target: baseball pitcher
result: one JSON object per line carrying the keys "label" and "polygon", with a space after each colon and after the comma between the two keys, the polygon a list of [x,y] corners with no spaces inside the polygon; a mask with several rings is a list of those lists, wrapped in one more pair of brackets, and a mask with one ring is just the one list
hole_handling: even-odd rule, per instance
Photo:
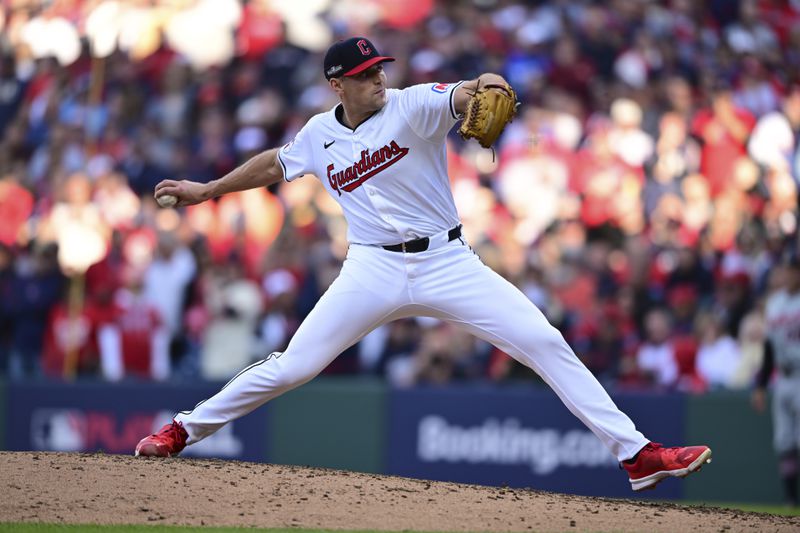
{"label": "baseball pitcher", "polygon": [[683,477],[710,461],[711,450],[705,446],[666,448],[645,438],[615,404],[544,315],[516,287],[484,265],[464,240],[448,179],[445,138],[461,119],[460,133],[489,148],[516,113],[516,93],[500,75],[486,73],[471,81],[421,84],[401,90],[388,88],[383,67],[395,58],[382,55],[367,38],[355,37],[332,44],[325,56],[323,73],[341,102],[329,111],[312,117],[289,144],[262,152],[222,178],[207,184],[166,179],[156,186],[155,196],[185,207],[229,193],[296,179],[313,173],[342,208],[348,224],[349,249],[340,273],[296,332],[285,352],[272,354],[238,373],[216,395],[175,416],[173,422],[137,444],[135,455],[168,457],[201,440],[268,401],[312,379],[338,355],[376,327],[403,317],[428,316],[449,322],[489,342],[537,372],[549,384],[569,409],[601,440],[628,471],[633,490],[649,489],[668,476]]}

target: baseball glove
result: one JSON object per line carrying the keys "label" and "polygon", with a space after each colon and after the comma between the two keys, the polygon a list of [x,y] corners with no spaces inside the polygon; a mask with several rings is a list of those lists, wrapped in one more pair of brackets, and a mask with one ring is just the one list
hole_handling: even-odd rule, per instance
{"label": "baseball glove", "polygon": [[509,84],[487,84],[478,89],[468,102],[463,121],[458,133],[465,139],[476,138],[483,148],[490,148],[501,134],[506,124],[512,121],[516,111],[517,104],[516,93]]}

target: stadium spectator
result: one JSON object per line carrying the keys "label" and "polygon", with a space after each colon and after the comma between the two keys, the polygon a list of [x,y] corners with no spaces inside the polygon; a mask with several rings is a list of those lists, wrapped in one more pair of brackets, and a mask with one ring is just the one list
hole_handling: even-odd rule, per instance
{"label": "stadium spectator", "polygon": [[91,265],[100,261],[107,255],[111,232],[98,207],[92,200],[92,184],[88,176],[81,170],[68,175],[60,186],[62,199],[54,205],[38,237],[43,240],[51,240],[57,243],[59,264],[67,274],[81,274]]}
{"label": "stadium spectator", "polygon": [[[643,193],[645,214],[649,219],[658,204],[661,197],[667,194],[682,195],[682,181],[687,175],[696,173],[699,165],[699,151],[697,145],[689,136],[684,122],[676,112],[669,112],[662,116],[659,123],[659,133],[652,158],[645,163],[645,171],[647,178]],[[684,200],[688,200],[684,194]]]}
{"label": "stadium spectator", "polygon": [[422,332],[422,328],[418,320],[414,318],[409,318],[396,321],[378,328],[378,332],[361,347],[359,354],[363,369],[367,372],[385,376],[390,383],[401,385],[409,381],[408,370],[414,366],[413,356],[418,348]]}
{"label": "stadium spectator", "polygon": [[678,380],[679,372],[675,354],[674,346],[671,340],[672,320],[667,310],[655,308],[648,313],[645,318],[645,340],[638,350],[636,358],[639,370],[651,385],[663,388],[668,388],[674,386]]}
{"label": "stadium spectator", "polygon": [[732,389],[749,390],[753,388],[755,383],[755,378],[762,364],[764,355],[765,324],[762,312],[754,309],[743,318],[740,329],[738,342],[741,355],[738,365],[734,369],[727,385]]}
{"label": "stadium spectator", "polygon": [[17,244],[19,235],[32,213],[35,199],[33,194],[19,183],[17,176],[13,172],[0,179],[0,218],[3,222],[0,228],[0,244],[8,247],[12,247]]}
{"label": "stadium spectator", "polygon": [[738,338],[740,322],[752,306],[752,294],[750,277],[746,272],[739,270],[734,271],[723,271],[716,283],[716,292],[712,308],[721,318],[726,333],[734,338]]}
{"label": "stadium spectator", "polygon": [[800,84],[794,84],[787,93],[779,110],[775,110],[762,116],[756,124],[748,143],[748,150],[752,158],[770,172],[789,172],[796,181],[800,180],[800,140],[797,133],[800,129]]}
{"label": "stadium spectator", "polygon": [[774,59],[779,55],[778,40],[776,33],[759,15],[759,8],[757,0],[743,0],[737,4],[739,8],[738,20],[733,21],[725,30],[726,42],[734,52],[742,54],[754,54],[769,59]]}
{"label": "stadium spectator", "polygon": [[0,371],[3,375],[8,373],[8,367],[13,326],[14,307],[10,298],[11,284],[14,274],[14,259],[13,254],[10,248],[4,244],[0,242]]}
{"label": "stadium spectator", "polygon": [[643,118],[643,112],[640,106],[635,101],[625,98],[620,98],[611,103],[610,114],[612,125],[609,135],[609,141],[615,154],[628,165],[634,169],[641,170],[646,161],[652,157],[654,150],[654,140],[649,134],[641,129]]}
{"label": "stadium spectator", "polygon": [[724,82],[720,82],[711,90],[710,106],[699,110],[693,118],[692,132],[701,142],[702,147],[700,169],[701,173],[708,179],[712,199],[720,196],[730,185],[734,166],[738,158],[746,154],[746,142],[756,121],[750,112],[735,104],[731,87]]}
{"label": "stadium spectator", "polygon": [[[200,372],[202,377],[209,380],[227,380],[257,357],[259,353],[255,350],[257,321],[262,309],[262,294],[257,284],[243,275],[243,268],[237,257],[222,264],[213,266],[202,278],[203,300],[206,305],[209,317],[209,321],[205,329],[200,357]],[[218,357],[221,352],[225,357]]]}
{"label": "stadium spectator", "polygon": [[411,359],[412,365],[401,374],[396,368],[389,369],[389,378],[396,386],[419,384],[443,385],[455,379],[475,378],[486,375],[485,369],[489,352],[477,352],[474,348],[476,341],[472,336],[444,322],[432,319],[422,321],[424,333],[417,349]]}
{"label": "stadium spectator", "polygon": [[300,323],[297,313],[297,301],[299,284],[294,274],[286,269],[275,269],[265,274],[262,281],[262,292],[265,297],[265,311],[261,319],[259,339],[262,345],[261,352],[282,351],[287,345]]}
{"label": "stadium spectator", "polygon": [[97,342],[98,324],[98,314],[91,302],[85,301],[79,291],[82,287],[69,284],[64,287],[64,293],[62,299],[52,307],[46,327],[42,350],[41,361],[43,375],[53,379],[70,379],[76,376],[87,377],[97,376],[99,364],[99,350]]}
{"label": "stadium spectator", "polygon": [[589,370],[598,377],[601,382],[613,383],[621,373],[620,366],[622,358],[632,353],[635,335],[635,327],[631,318],[624,313],[615,303],[607,302],[588,317],[578,332],[577,338],[573,341],[576,352]]}
{"label": "stadium spectator", "polygon": [[190,250],[182,243],[174,232],[164,231],[158,233],[155,255],[146,268],[143,281],[144,299],[157,309],[161,321],[166,329],[170,345],[170,358],[175,362],[180,359],[183,339],[182,319],[188,288],[196,273],[196,261]]}
{"label": "stadium spectator", "polygon": [[26,80],[19,75],[23,73],[17,71],[15,62],[13,56],[4,54],[0,58],[0,138],[5,138],[7,129],[16,117],[17,112],[23,100],[26,87]]}
{"label": "stadium spectator", "polygon": [[31,249],[22,251],[17,257],[15,264],[15,271],[9,282],[6,304],[11,320],[11,331],[8,372],[11,378],[38,377],[41,373],[40,359],[49,314],[63,294],[65,279],[59,268],[57,258],[58,250],[54,244],[36,245]]}
{"label": "stadium spectator", "polygon": [[696,358],[697,373],[706,383],[709,388],[714,389],[726,388],[730,386],[734,374],[741,362],[741,353],[737,341],[726,332],[724,318],[710,313],[703,313],[698,316],[697,321],[698,336],[700,343]]}
{"label": "stadium spectator", "polygon": [[[538,3],[432,2],[420,11],[371,11],[374,21],[352,17],[332,6],[309,32],[276,11],[247,3],[228,56],[202,65],[191,51],[150,35],[108,55],[101,75],[84,49],[77,59],[23,41],[27,21],[65,14],[81,33],[96,3],[25,2],[0,6],[5,24],[0,35],[0,246],[0,357],[14,377],[37,373],[48,316],[65,316],[62,300],[64,279],[86,270],[86,310],[99,309],[97,321],[110,321],[109,299],[127,265],[144,270],[144,297],[156,307],[171,339],[172,379],[199,377],[209,324],[225,320],[206,299],[205,281],[221,273],[232,256],[242,264],[234,285],[255,289],[266,305],[249,334],[259,336],[260,353],[280,348],[337,272],[347,246],[341,212],[315,180],[303,180],[178,211],[158,211],[152,199],[152,186],[165,176],[204,179],[224,172],[264,148],[288,142],[308,117],[333,105],[318,73],[318,52],[339,36],[372,27],[399,59],[387,73],[395,85],[451,79],[489,70],[501,72],[514,83],[523,105],[497,146],[498,157],[452,135],[448,142],[449,173],[465,234],[483,260],[525,290],[606,382],[640,386],[639,361],[650,384],[698,391],[692,372],[699,338],[691,327],[699,313],[723,316],[727,334],[742,341],[742,356],[732,383],[745,384],[757,359],[755,314],[771,286],[777,259],[795,245],[800,157],[797,133],[800,122],[800,10],[794,3],[657,1],[640,3],[546,0]],[[337,359],[326,373],[377,373],[393,381],[520,378],[515,362],[477,342],[452,341],[466,353],[441,356],[439,346],[449,330],[409,323],[390,326]],[[225,368],[225,361],[206,361],[207,368]],[[145,14],[156,6],[137,6]]]}
{"label": "stadium spectator", "polygon": [[112,313],[98,328],[98,343],[100,347],[100,360],[102,376],[109,381],[117,381],[124,378],[165,380],[170,376],[169,335],[157,308],[147,300],[144,291],[144,273],[142,267],[128,266],[123,271],[123,285],[115,292]]}

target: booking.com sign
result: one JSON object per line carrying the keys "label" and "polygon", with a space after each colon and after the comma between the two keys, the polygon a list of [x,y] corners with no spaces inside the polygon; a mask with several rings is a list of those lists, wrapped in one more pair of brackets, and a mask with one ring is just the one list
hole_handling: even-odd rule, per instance
{"label": "booking.com sign", "polygon": [[525,427],[517,418],[507,418],[501,421],[494,418],[489,418],[476,425],[466,427],[448,422],[443,416],[428,415],[419,420],[417,435],[417,456],[422,461],[432,463],[436,462],[514,466],[528,467],[535,474],[544,475],[552,473],[560,467],[618,468],[618,463],[605,446],[588,430],[575,429],[564,431],[552,428],[539,428]]}
{"label": "booking.com sign", "polygon": [[[587,495],[633,497],[627,475],[619,469],[618,460],[589,429],[567,410],[553,391],[544,388],[530,387],[451,386],[446,388],[426,388],[390,391],[389,400],[389,425],[387,463],[387,473],[418,478],[499,486],[524,487]],[[656,397],[629,396],[614,398],[618,405],[635,420],[644,433],[670,442],[682,439],[684,409],[679,399],[665,396]],[[680,497],[680,484],[665,482],[656,495],[660,498]]]}

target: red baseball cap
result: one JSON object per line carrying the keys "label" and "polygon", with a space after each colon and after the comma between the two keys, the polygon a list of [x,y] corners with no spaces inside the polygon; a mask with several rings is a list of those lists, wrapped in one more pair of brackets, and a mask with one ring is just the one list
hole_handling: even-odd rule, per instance
{"label": "red baseball cap", "polygon": [[327,51],[324,60],[324,72],[326,79],[355,75],[367,69],[376,64],[383,62],[395,61],[394,57],[381,55],[373,44],[366,37],[354,37],[334,43]]}

